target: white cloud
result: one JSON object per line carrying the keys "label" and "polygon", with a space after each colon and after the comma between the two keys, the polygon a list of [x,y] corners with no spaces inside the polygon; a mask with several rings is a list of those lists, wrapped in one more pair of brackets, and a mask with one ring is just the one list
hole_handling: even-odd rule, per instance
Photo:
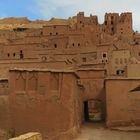
{"label": "white cloud", "polygon": [[7,14],[3,13],[0,13],[0,19],[2,19],[8,17]]}
{"label": "white cloud", "polygon": [[139,19],[140,7],[139,9],[140,1],[138,0],[33,0],[35,1],[34,6],[35,10],[34,10],[37,15],[41,18],[47,19],[49,18],[56,17],[61,18],[65,18],[76,15],[79,11],[84,11],[86,15],[89,15],[91,12],[93,15],[97,15],[99,16],[99,20],[103,22],[104,14],[107,12],[120,12],[118,13],[125,12],[133,12],[134,25],[135,29],[140,29],[140,17]]}

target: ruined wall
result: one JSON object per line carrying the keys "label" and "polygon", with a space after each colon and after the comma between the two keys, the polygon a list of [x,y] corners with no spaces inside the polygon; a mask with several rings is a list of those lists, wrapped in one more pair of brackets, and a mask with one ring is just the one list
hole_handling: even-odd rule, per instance
{"label": "ruined wall", "polygon": [[123,125],[121,126],[130,125],[139,125],[140,123],[140,110],[139,106],[140,100],[140,96],[139,85],[140,79],[131,78],[127,78],[125,79],[107,79],[106,82],[106,97],[107,103],[106,101],[107,115],[107,126],[118,126]]}

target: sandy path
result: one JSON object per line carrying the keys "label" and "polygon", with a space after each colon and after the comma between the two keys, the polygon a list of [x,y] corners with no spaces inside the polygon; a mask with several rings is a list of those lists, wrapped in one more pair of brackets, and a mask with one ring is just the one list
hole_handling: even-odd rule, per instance
{"label": "sandy path", "polygon": [[140,140],[140,132],[128,132],[116,131],[110,130],[104,127],[104,125],[99,124],[95,124],[87,123],[83,125],[81,129],[81,132],[76,139],[73,140]]}

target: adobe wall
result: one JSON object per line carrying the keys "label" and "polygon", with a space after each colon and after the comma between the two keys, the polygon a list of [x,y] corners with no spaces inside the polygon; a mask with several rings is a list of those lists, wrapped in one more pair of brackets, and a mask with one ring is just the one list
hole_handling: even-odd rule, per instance
{"label": "adobe wall", "polygon": [[[132,13],[124,13],[120,14],[116,13],[106,13],[103,24],[99,24],[97,16],[91,15],[87,18],[82,11],[77,14],[77,15],[68,19],[58,19],[54,18],[48,21],[31,21],[25,18],[12,18],[0,20],[0,79],[8,79],[10,92],[7,88],[0,85],[0,106],[2,111],[0,111],[0,126],[8,128],[14,127],[17,132],[26,132],[32,130],[36,130],[47,131],[51,136],[51,132],[58,133],[57,129],[61,132],[70,129],[74,127],[78,128],[80,123],[83,119],[83,102],[91,99],[100,100],[103,102],[103,107],[104,119],[106,115],[106,100],[107,102],[107,108],[110,103],[108,99],[108,93],[114,100],[114,95],[119,102],[120,94],[112,94],[120,91],[121,93],[119,86],[126,90],[124,85],[131,85],[129,82],[118,84],[118,88],[115,92],[112,88],[117,88],[113,85],[107,86],[107,98],[105,98],[105,91],[104,79],[109,76],[123,77],[132,76],[139,76],[139,72],[133,69],[139,66],[129,66],[130,60],[135,57],[138,65],[140,58],[140,34],[133,32]],[[78,70],[77,72],[79,79],[77,84],[77,79],[73,74],[60,72],[53,76],[53,72],[45,72],[46,68],[57,70],[64,69]],[[108,125],[114,124],[119,120],[115,120],[116,122],[110,122],[118,115],[108,114],[111,116]],[[122,120],[124,119],[121,115],[121,111],[118,109],[119,116]],[[126,93],[126,102],[129,102],[129,98]],[[24,70],[22,69],[36,69],[36,71]],[[108,113],[112,113],[113,108],[108,108],[110,109]],[[13,70],[9,72],[9,70],[17,68],[21,70]],[[80,90],[78,84],[83,87]],[[124,107],[121,103],[118,107]],[[112,92],[108,91],[111,87]],[[130,113],[127,117],[129,118]]]}
{"label": "adobe wall", "polygon": [[[49,21],[30,21],[24,18],[19,19],[13,18],[6,19],[1,20],[1,26],[4,24],[10,24],[12,29],[5,28],[1,29],[0,34],[0,62],[2,67],[9,69],[9,68],[18,67],[19,64],[22,64],[27,69],[28,65],[26,62],[30,63],[32,67],[41,68],[47,67],[52,68],[70,68],[75,69],[75,67],[79,67],[85,65],[90,68],[91,63],[95,67],[108,69],[107,70],[108,75],[117,75],[116,72],[119,69],[123,69],[128,64],[122,64],[122,66],[116,66],[112,60],[114,59],[114,51],[121,51],[115,56],[120,57],[119,59],[125,59],[121,57],[124,52],[129,50],[132,56],[136,57],[140,60],[138,52],[139,44],[138,40],[140,36],[133,31],[132,26],[132,13],[123,13],[119,15],[118,13],[105,13],[105,19],[103,24],[99,24],[97,16],[91,15],[87,18],[82,11],[75,16],[67,20],[59,19],[53,19]],[[21,22],[23,21],[23,25],[15,27],[17,22]],[[42,62],[46,64],[42,67]],[[26,28],[32,25],[32,28]],[[126,59],[130,59],[129,58],[128,54]],[[42,26],[39,29],[38,25]],[[10,61],[10,64],[6,63]]]}
{"label": "adobe wall", "polygon": [[120,126],[135,125],[139,125],[140,123],[140,110],[139,106],[140,100],[139,87],[140,79],[138,78],[134,78],[118,79],[114,78],[116,79],[111,78],[113,79],[107,79],[105,84],[106,86],[106,97],[107,103],[106,101],[107,119],[107,126]]}
{"label": "adobe wall", "polygon": [[133,64],[129,64],[126,69],[126,73],[128,77],[140,77],[140,73],[139,68],[140,68],[140,64],[135,63]]}
{"label": "adobe wall", "polygon": [[122,76],[126,75],[125,70],[126,66],[128,65],[130,61],[130,56],[131,58],[130,54],[130,50],[115,50],[113,51],[112,52],[112,56],[111,63],[109,67],[110,71],[109,72],[113,75],[117,75]]}
{"label": "adobe wall", "polygon": [[14,128],[17,133],[22,133],[32,131],[38,131],[46,134],[50,136],[63,132],[75,127],[78,129],[80,124],[82,120],[82,107],[79,90],[77,86],[76,77],[71,73],[36,72],[30,71],[31,72],[25,71],[11,71],[10,74],[10,100],[9,100],[11,116],[12,128]]}
{"label": "adobe wall", "polygon": [[10,95],[9,88],[9,84],[7,79],[1,79],[0,82],[0,124],[1,128],[4,127],[2,128],[7,129],[9,127],[10,123],[10,118],[11,116],[9,108],[9,93]]}
{"label": "adobe wall", "polygon": [[105,105],[106,107],[106,101],[105,94],[104,79],[106,75],[105,73],[106,73],[105,69],[79,69],[77,72],[78,76],[80,77],[79,82],[79,83],[83,85],[84,89],[82,98],[83,102],[88,101],[92,99],[93,100],[101,101],[102,107],[101,107],[103,118],[105,119],[106,110]]}
{"label": "adobe wall", "polygon": [[83,101],[85,101],[91,99],[98,99],[100,100],[102,96],[103,95],[99,95],[102,94],[104,87],[104,86],[105,70],[101,69],[103,70],[98,70],[94,69],[96,70],[92,69],[94,70],[91,69],[87,70],[89,69],[85,70],[84,69],[82,70],[78,70],[77,73],[79,76],[80,77],[80,81],[79,82],[83,85],[85,89],[84,90]]}

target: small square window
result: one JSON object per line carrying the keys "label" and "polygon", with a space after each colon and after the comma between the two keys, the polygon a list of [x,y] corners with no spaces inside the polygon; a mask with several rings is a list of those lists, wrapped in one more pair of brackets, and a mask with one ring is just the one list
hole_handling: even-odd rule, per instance
{"label": "small square window", "polygon": [[54,47],[57,48],[57,44],[54,44]]}
{"label": "small square window", "polygon": [[82,58],[83,62],[86,62],[87,61],[86,57],[84,57]]}
{"label": "small square window", "polygon": [[106,58],[107,56],[107,54],[105,53],[103,53],[103,58]]}

